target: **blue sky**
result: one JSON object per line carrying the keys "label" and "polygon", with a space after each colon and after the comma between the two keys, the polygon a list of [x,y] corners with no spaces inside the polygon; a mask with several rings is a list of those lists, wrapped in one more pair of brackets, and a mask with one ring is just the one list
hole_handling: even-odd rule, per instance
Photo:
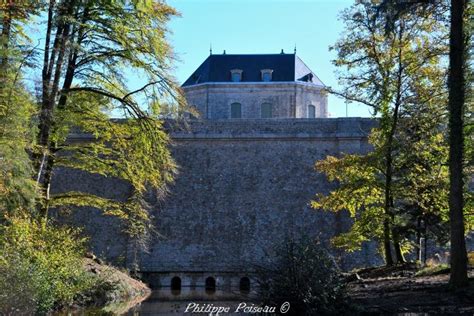
{"label": "blue sky", "polygon": [[[209,47],[212,42],[213,54],[222,54],[224,48],[229,54],[248,53],[280,53],[281,49],[288,53],[292,53],[296,44],[298,54],[302,59],[318,76],[326,85],[337,88],[337,82],[334,72],[335,68],[331,62],[335,57],[335,52],[329,52],[329,46],[334,44],[343,30],[343,24],[338,19],[339,12],[352,4],[354,0],[169,0],[168,3],[174,7],[183,15],[179,18],[174,18],[168,26],[173,33],[168,36],[180,61],[176,63],[175,75],[180,83],[184,82],[191,74],[209,55]],[[332,117],[346,117],[346,107],[344,101],[333,96],[329,96],[329,111]],[[370,112],[365,105],[348,104],[348,116],[370,116]]]}

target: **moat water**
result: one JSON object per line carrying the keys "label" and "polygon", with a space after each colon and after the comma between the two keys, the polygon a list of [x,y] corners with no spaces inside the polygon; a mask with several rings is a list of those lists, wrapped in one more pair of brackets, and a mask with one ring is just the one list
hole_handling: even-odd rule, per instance
{"label": "moat water", "polygon": [[[153,315],[162,316],[193,315],[260,315],[258,312],[259,305],[248,297],[244,296],[232,298],[226,297],[222,299],[205,294],[200,296],[178,295],[170,295],[170,289],[165,290],[154,290],[149,297],[142,301],[131,301],[111,304],[102,308],[90,308],[75,310],[67,310],[59,313],[55,313],[54,316],[74,316],[78,315],[93,316],[125,315],[130,316],[148,316]],[[261,315],[272,315],[270,312]]]}
{"label": "moat water", "polygon": [[[223,316],[230,315],[269,315],[267,316],[278,315],[271,310],[261,313],[254,309],[260,306],[250,300],[237,299],[237,300],[184,300],[164,300],[159,291],[154,291],[147,299],[139,303],[129,302],[125,302],[118,304],[114,304],[101,308],[92,308],[77,310],[65,311],[53,314],[53,316],[75,316],[79,315],[90,316],[110,316],[114,315],[137,316],[153,316],[151,315],[164,316],[193,315],[214,316],[219,315]],[[409,312],[411,313],[379,313],[372,313],[369,315],[400,316],[429,316],[425,313]],[[292,306],[275,306],[277,312],[286,310]],[[212,313],[216,308],[220,308],[222,312],[218,313]]]}
{"label": "moat water", "polygon": [[[142,301],[132,301],[113,304],[100,308],[90,308],[75,310],[63,311],[59,313],[55,313],[51,316],[76,316],[80,315],[89,316],[110,316],[114,315],[137,316],[153,316],[151,315],[164,316],[193,315],[214,316],[219,315],[223,316],[230,315],[282,315],[291,310],[290,304],[279,306],[260,306],[256,301],[249,298],[243,297],[232,299],[219,300],[219,299],[204,300],[202,296],[195,299],[186,296],[174,295],[175,299],[170,300],[169,291],[155,290],[149,297]],[[372,313],[369,315],[400,316],[427,316],[427,313],[411,312],[405,313]]]}
{"label": "moat water", "polygon": [[[133,307],[123,315],[135,316],[152,315],[166,316],[187,315],[261,315],[256,312],[252,313],[251,308],[258,308],[257,304],[251,302],[239,301],[163,301],[153,296],[143,302]],[[271,315],[270,313],[266,315]]]}

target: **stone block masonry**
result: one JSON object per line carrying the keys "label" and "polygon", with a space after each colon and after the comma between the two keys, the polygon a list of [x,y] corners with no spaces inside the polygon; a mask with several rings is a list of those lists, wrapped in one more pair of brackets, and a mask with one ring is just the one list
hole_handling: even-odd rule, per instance
{"label": "stone block masonry", "polygon": [[[272,261],[274,248],[289,238],[305,235],[319,238],[325,245],[336,234],[348,228],[350,221],[344,213],[338,215],[311,209],[309,203],[316,193],[327,193],[335,185],[327,182],[325,176],[314,171],[314,163],[328,156],[343,153],[366,153],[371,149],[366,137],[377,122],[367,118],[320,118],[316,119],[253,119],[197,120],[190,121],[185,129],[170,121],[167,125],[173,140],[172,151],[179,168],[179,175],[171,186],[169,195],[162,202],[150,195],[156,228],[159,233],[151,242],[149,251],[138,254],[140,271],[152,275],[160,283],[158,275],[170,279],[173,274],[186,275],[211,275],[218,279],[220,275],[241,275],[254,272],[255,267]],[[110,217],[104,217],[94,210],[83,208],[72,213],[71,222],[85,226],[86,232],[91,235],[91,245],[95,252],[117,263],[125,264],[131,262],[131,254],[127,250],[127,240],[120,232],[117,221]],[[59,169],[55,171],[54,191],[85,189],[119,199],[125,196],[130,189],[127,184],[120,181],[87,174],[79,171]],[[367,244],[361,252],[348,254],[335,250],[334,254],[344,268],[382,263],[373,244]],[[83,136],[71,135],[72,141]]]}
{"label": "stone block masonry", "polygon": [[324,118],[328,116],[327,109],[327,96],[322,87],[302,82],[273,82],[269,83],[259,82],[257,83],[209,83],[187,87],[183,88],[185,92],[188,103],[198,110],[201,118],[216,120],[231,118],[231,103],[239,103],[242,107],[242,112],[241,114],[243,119],[255,119],[260,118],[261,112],[260,106],[264,103],[272,104],[272,116],[275,118],[308,118],[308,105],[315,106],[315,117],[320,118]]}

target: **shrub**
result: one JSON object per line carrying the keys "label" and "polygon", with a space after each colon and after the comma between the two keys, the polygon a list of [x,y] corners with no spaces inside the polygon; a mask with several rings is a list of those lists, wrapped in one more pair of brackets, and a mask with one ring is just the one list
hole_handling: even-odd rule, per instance
{"label": "shrub", "polygon": [[6,225],[0,226],[0,314],[30,314],[34,312],[41,314],[45,313],[56,306],[67,305],[71,304],[76,296],[93,288],[96,281],[94,277],[86,273],[83,267],[82,260],[85,240],[79,237],[79,231],[68,228],[58,228],[48,224],[35,221],[28,218],[11,218]]}
{"label": "shrub", "polygon": [[469,265],[474,267],[474,251],[470,251],[470,253],[469,251],[467,255],[468,257],[468,263]]}
{"label": "shrub", "polygon": [[319,245],[310,239],[290,240],[283,246],[276,249],[278,257],[272,268],[260,270],[260,295],[266,305],[279,307],[285,302],[289,302],[291,307],[286,315],[309,315],[332,314],[340,312],[347,307],[344,281],[336,264],[331,255]]}
{"label": "shrub", "polygon": [[427,265],[426,266],[415,273],[415,276],[427,276],[450,273],[449,272],[450,269],[448,264],[438,263],[437,264],[433,264]]}
{"label": "shrub", "polygon": [[0,315],[13,315],[17,314],[30,315],[35,313],[36,309],[36,302],[37,298],[35,286],[30,273],[28,265],[25,260],[23,260],[17,256],[9,254],[1,254],[0,259]]}

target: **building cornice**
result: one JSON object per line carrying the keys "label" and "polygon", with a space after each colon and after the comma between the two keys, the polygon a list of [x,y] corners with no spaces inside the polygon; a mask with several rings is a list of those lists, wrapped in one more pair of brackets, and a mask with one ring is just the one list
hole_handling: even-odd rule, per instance
{"label": "building cornice", "polygon": [[[374,127],[378,126],[378,119],[368,118],[352,117],[354,118],[325,118],[303,119],[298,118],[284,119],[275,118],[273,119],[232,119],[210,120],[193,120],[189,121],[185,124],[179,121],[173,120],[166,120],[164,124],[165,128],[169,133],[172,140],[177,141],[210,140],[223,140],[227,139],[238,140],[247,140],[251,141],[260,140],[293,140],[297,141],[308,140],[336,140],[340,141],[361,140],[367,139],[370,132]],[[68,142],[88,142],[96,139],[92,134],[75,131],[69,135]]]}
{"label": "building cornice", "polygon": [[182,89],[185,90],[198,90],[205,87],[233,88],[239,88],[239,89],[243,88],[259,86],[264,86],[266,85],[276,87],[286,87],[290,86],[292,87],[296,86],[321,90],[325,89],[325,86],[319,85],[312,83],[293,81],[282,81],[278,82],[207,82],[193,85],[183,86]]}
{"label": "building cornice", "polygon": [[211,120],[197,120],[189,121],[187,128],[181,128],[176,126],[170,121],[170,135],[173,140],[189,141],[196,140],[223,140],[228,139],[245,141],[244,140],[254,141],[257,140],[292,140],[296,141],[311,140],[336,140],[340,141],[353,140],[361,140],[366,139],[370,133],[371,129],[377,126],[377,120],[370,118],[326,118],[304,119],[275,119],[233,119]]}

